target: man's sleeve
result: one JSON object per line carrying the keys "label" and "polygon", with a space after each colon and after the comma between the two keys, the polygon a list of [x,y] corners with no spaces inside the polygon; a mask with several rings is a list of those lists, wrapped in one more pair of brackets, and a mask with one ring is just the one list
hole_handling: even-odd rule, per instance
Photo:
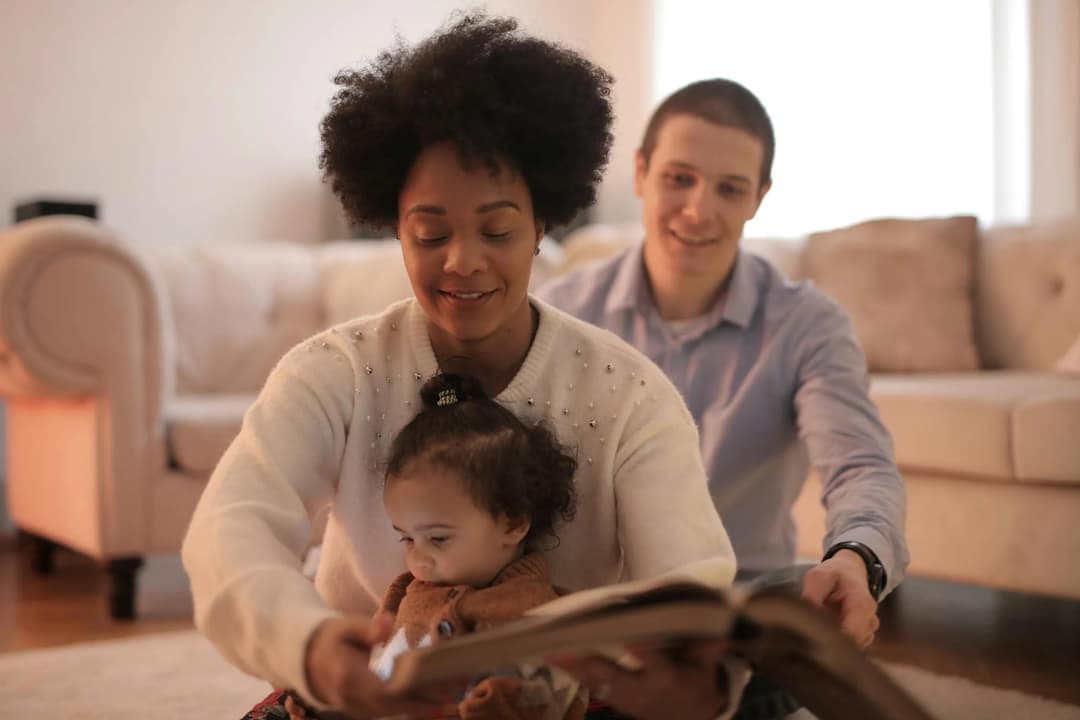
{"label": "man's sleeve", "polygon": [[887,572],[886,594],[901,582],[909,559],[904,532],[907,494],[894,459],[892,441],[869,394],[869,380],[865,358],[847,314],[833,302],[823,297],[816,302],[803,303],[808,316],[797,319],[801,329],[790,350],[798,358],[794,402],[800,436],[808,446],[809,460],[822,481],[822,501],[826,511],[826,533],[822,549],[844,541],[861,542],[873,550]]}

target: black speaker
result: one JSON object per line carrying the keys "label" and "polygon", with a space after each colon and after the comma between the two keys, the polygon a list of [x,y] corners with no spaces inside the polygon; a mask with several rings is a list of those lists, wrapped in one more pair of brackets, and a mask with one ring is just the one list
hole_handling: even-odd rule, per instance
{"label": "black speaker", "polygon": [[41,216],[63,214],[84,216],[93,219],[97,219],[98,215],[97,203],[90,201],[80,201],[42,198],[32,200],[18,204],[14,210],[14,219],[15,223]]}

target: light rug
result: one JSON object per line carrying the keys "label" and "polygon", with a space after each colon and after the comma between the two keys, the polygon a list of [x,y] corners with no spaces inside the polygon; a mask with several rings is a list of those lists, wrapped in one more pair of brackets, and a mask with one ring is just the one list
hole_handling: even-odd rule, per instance
{"label": "light rug", "polygon": [[[214,720],[238,719],[270,690],[266,684],[246,676],[226,663],[205,639],[192,630],[0,655],[0,713],[5,720],[165,720],[195,718]],[[887,670],[941,720],[1015,720],[1080,720],[1080,708],[1016,692],[979,685],[962,678],[939,676],[910,666],[886,665]]]}

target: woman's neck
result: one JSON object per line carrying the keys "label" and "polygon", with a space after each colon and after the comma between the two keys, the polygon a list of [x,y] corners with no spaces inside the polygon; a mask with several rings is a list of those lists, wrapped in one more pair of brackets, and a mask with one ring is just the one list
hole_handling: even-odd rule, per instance
{"label": "woman's neck", "polygon": [[476,340],[462,340],[453,337],[434,326],[429,325],[429,334],[436,359],[442,372],[470,375],[479,381],[489,397],[495,397],[513,380],[528,354],[539,323],[539,314],[526,299],[505,326],[489,336]]}

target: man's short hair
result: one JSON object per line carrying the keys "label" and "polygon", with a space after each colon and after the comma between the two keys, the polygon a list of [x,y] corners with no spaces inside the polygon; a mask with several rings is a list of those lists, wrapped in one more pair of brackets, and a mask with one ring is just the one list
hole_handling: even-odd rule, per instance
{"label": "man's short hair", "polygon": [[692,83],[678,90],[662,101],[649,120],[640,149],[647,167],[655,148],[660,130],[669,117],[685,114],[696,117],[719,126],[736,128],[749,134],[761,142],[763,147],[763,154],[760,178],[761,187],[771,179],[771,169],[775,148],[775,139],[771,121],[764,107],[755,95],[739,83],[724,78],[716,78]]}

